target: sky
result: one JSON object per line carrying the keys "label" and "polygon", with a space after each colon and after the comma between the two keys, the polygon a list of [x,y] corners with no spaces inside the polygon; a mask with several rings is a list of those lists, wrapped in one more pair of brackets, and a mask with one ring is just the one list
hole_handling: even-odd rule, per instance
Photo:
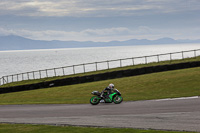
{"label": "sky", "polygon": [[153,40],[165,37],[169,37],[175,39],[200,39],[200,0],[0,0],[0,36],[11,35],[16,35],[36,40],[50,40],[73,41],[93,41],[98,42],[119,41],[123,41],[131,39],[146,39]]}

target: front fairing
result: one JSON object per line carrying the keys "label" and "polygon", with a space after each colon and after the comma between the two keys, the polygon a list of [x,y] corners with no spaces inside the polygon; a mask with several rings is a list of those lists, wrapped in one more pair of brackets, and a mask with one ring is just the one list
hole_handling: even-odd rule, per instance
{"label": "front fairing", "polygon": [[111,100],[112,101],[114,96],[118,93],[115,92],[111,94],[110,93],[109,97]]}
{"label": "front fairing", "polygon": [[116,94],[121,96],[121,93],[118,91],[120,90],[114,89],[114,93],[116,93]]}

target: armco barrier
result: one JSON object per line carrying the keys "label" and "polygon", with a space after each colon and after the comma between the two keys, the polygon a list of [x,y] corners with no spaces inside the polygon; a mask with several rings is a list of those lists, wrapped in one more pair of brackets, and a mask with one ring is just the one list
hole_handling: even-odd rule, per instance
{"label": "armco barrier", "polygon": [[183,69],[185,68],[200,67],[200,61],[195,61],[193,62],[180,63],[176,64],[162,65],[146,67],[133,69],[123,70],[115,71],[111,72],[103,73],[92,75],[77,77],[66,78],[64,79],[60,79],[52,81],[45,82],[33,84],[17,86],[12,87],[8,87],[0,88],[0,94],[5,93],[23,91],[28,90],[32,90],[36,89],[53,87],[66,85],[70,85],[74,84],[90,82],[111,79],[124,77],[133,76],[151,73],[167,71],[172,70]]}

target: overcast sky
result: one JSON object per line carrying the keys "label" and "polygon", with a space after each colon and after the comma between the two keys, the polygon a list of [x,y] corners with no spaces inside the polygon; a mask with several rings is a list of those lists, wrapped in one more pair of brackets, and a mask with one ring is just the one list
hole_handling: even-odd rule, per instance
{"label": "overcast sky", "polygon": [[17,35],[37,40],[64,40],[87,41],[111,41],[116,40],[120,41],[132,39],[148,39],[152,40],[164,37],[170,37],[176,39],[200,39],[200,0],[0,0],[0,35]]}

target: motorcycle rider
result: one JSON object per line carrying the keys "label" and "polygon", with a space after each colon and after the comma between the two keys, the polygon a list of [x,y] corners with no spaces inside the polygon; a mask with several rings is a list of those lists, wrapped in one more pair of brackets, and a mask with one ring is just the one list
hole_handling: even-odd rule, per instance
{"label": "motorcycle rider", "polygon": [[[110,83],[109,86],[104,89],[101,93],[101,97],[106,98],[109,98],[109,96],[112,92],[114,88],[114,84]],[[107,92],[107,95],[104,97],[104,93]]]}

